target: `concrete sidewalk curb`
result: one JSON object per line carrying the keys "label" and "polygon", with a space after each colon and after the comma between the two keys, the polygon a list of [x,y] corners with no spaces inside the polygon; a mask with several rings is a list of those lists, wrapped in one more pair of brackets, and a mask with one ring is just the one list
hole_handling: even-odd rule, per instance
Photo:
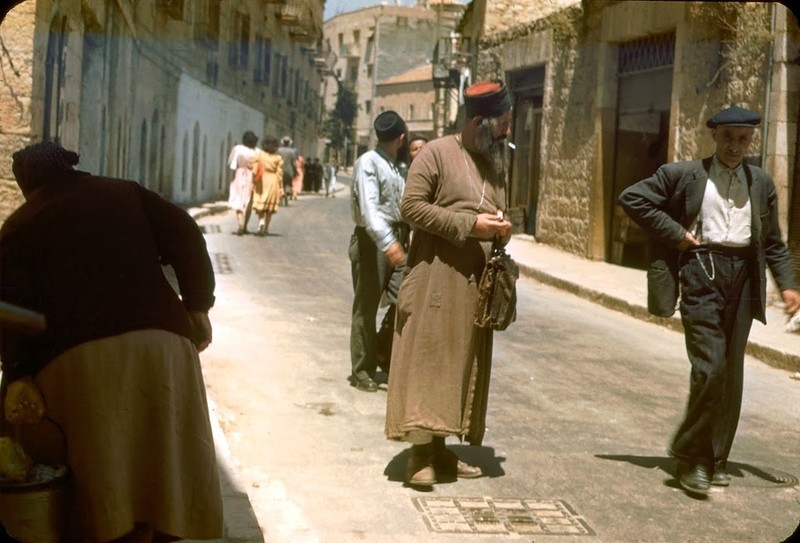
{"label": "concrete sidewalk curb", "polygon": [[209,414],[217,459],[223,503],[224,534],[222,541],[237,543],[264,543],[264,538],[244,485],[240,479],[228,445],[227,440],[218,419],[216,404],[208,397]]}
{"label": "concrete sidewalk curb", "polygon": [[[598,290],[582,284],[567,274],[560,274],[546,265],[538,266],[532,264],[523,254],[519,259],[514,256],[522,276],[565,291],[608,308],[647,322],[653,323],[677,332],[683,333],[684,329],[678,311],[674,316],[667,318],[653,316],[647,311],[644,296],[641,303],[631,301],[610,293]],[[772,345],[760,338],[759,332],[752,331],[746,349],[746,353],[772,367],[793,372],[800,372],[800,355]],[[586,275],[590,276],[592,267],[602,265],[593,261],[585,259],[580,265],[586,269]],[[514,239],[521,243],[538,243],[527,235],[515,235]],[[772,313],[767,319],[771,322],[777,317]],[[547,250],[557,250],[549,246]],[[573,255],[569,257],[582,258]],[[774,311],[769,307],[768,312]],[[642,271],[642,277],[646,272]]]}
{"label": "concrete sidewalk curb", "polygon": [[587,300],[613,310],[627,314],[638,319],[654,323],[679,332],[683,332],[683,325],[678,317],[663,318],[652,315],[643,307],[613,296],[558,277],[542,270],[530,266],[524,263],[517,262],[521,275],[538,281],[544,284],[569,292]]}
{"label": "concrete sidewalk curb", "polygon": [[227,212],[230,208],[226,202],[213,202],[211,203],[207,203],[197,207],[191,207],[186,209],[187,213],[196,220],[210,215]]}

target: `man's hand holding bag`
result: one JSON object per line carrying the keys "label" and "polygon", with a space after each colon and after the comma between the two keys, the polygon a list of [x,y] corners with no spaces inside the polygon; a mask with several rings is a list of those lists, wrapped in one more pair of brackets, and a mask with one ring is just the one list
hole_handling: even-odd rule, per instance
{"label": "man's hand holding bag", "polygon": [[499,243],[495,241],[492,254],[487,262],[478,287],[478,304],[474,321],[477,326],[501,331],[506,329],[510,323],[515,321],[516,315],[516,282],[519,276],[518,266]]}

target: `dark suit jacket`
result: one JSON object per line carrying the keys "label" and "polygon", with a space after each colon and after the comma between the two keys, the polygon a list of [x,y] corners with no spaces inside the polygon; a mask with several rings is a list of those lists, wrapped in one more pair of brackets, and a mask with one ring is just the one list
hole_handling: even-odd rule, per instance
{"label": "dark suit jacket", "polygon": [[[659,316],[669,316],[674,313],[678,292],[679,251],[675,247],[684,239],[685,233],[699,215],[712,158],[701,160],[674,163],[661,166],[654,175],[638,182],[625,190],[618,200],[628,215],[656,241],[648,273],[648,310]],[[797,288],[791,265],[791,256],[782,240],[777,211],[777,195],[772,178],[762,169],[745,163],[744,169],[748,182],[752,213],[751,224],[752,251],[758,265],[751,266],[751,284],[752,316],[762,322],[766,322],[766,265],[770,267],[779,289]]]}

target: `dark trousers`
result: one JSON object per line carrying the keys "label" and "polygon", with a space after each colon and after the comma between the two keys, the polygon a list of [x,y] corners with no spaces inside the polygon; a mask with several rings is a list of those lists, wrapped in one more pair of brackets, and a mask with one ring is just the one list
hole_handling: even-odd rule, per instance
{"label": "dark trousers", "polygon": [[405,274],[405,266],[399,266],[394,269],[389,279],[383,295],[389,304],[382,320],[381,325],[377,333],[377,351],[378,365],[384,372],[388,373],[390,366],[396,311],[397,298],[402,281]]}
{"label": "dark trousers", "polygon": [[284,172],[283,177],[283,182],[284,194],[281,200],[281,205],[288,206],[288,201],[291,195],[291,188],[293,176],[291,174]]}
{"label": "dark trousers", "polygon": [[702,463],[712,469],[724,469],[738,424],[742,397],[744,352],[752,323],[750,271],[751,259],[744,256],[734,256],[700,250],[684,253],[681,271],[681,300],[680,307],[688,356],[691,364],[690,392],[685,417],[678,429],[671,445],[671,452],[674,456],[691,464]]}
{"label": "dark trousers", "polygon": [[369,376],[374,377],[377,367],[377,342],[376,319],[382,293],[393,270],[383,253],[379,251],[364,228],[356,227],[350,241],[349,252],[354,293],[352,313],[350,344],[352,375],[358,378]]}

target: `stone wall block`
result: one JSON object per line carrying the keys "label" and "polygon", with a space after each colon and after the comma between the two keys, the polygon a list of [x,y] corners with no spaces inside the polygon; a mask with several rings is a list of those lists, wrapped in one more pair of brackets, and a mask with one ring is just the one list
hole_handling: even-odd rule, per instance
{"label": "stone wall block", "polygon": [[0,217],[3,221],[16,209],[23,203],[24,199],[15,182],[8,180],[0,180]]}

